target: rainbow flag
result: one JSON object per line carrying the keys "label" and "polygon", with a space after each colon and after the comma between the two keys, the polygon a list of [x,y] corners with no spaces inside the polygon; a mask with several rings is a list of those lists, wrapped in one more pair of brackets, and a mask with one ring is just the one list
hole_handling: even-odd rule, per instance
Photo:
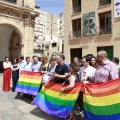
{"label": "rainbow flag", "polygon": [[42,80],[42,73],[38,72],[34,72],[22,71],[19,79],[17,83],[16,90],[18,92],[19,92],[32,95],[37,95],[38,93],[39,88]]}
{"label": "rainbow flag", "polygon": [[36,105],[38,107],[45,112],[49,114],[60,118],[64,118],[65,119],[69,114],[74,106],[75,103],[81,88],[82,83],[76,83],[73,89],[65,92],[63,93],[60,92],[61,88],[65,87],[68,85],[58,84],[57,84],[53,82],[49,82],[45,84],[42,89],[33,101],[32,104]]}
{"label": "rainbow flag", "polygon": [[84,105],[84,118],[85,116],[84,120],[120,120],[120,79],[116,80],[112,80],[108,82],[97,84],[91,84],[85,85],[84,90],[84,99],[83,97]]}

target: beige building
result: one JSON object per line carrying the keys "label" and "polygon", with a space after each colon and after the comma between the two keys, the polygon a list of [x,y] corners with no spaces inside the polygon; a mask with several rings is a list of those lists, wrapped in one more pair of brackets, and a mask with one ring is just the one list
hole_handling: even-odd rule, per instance
{"label": "beige building", "polygon": [[64,53],[63,47],[64,43],[64,13],[60,13],[62,14],[59,14],[58,21],[58,38],[60,45],[59,43],[60,47],[59,45],[60,50],[58,50],[62,53]]}
{"label": "beige building", "polygon": [[0,70],[1,72],[2,65],[2,61],[4,61],[5,56],[8,56],[12,62],[14,58],[18,58],[19,55],[29,56],[32,57],[33,55],[33,51],[34,33],[34,21],[35,17],[39,15],[39,13],[35,11],[35,0],[0,0]]}
{"label": "beige building", "polygon": [[80,58],[83,56],[87,54],[91,54],[96,55],[98,50],[106,50],[108,54],[108,57],[111,58],[114,56],[118,57],[120,58],[120,32],[120,18],[118,17],[116,18],[114,14],[114,0],[65,0],[64,22],[64,40],[64,49],[67,62],[68,61],[72,61],[75,56],[77,56]]}
{"label": "beige building", "polygon": [[48,55],[46,56],[51,57],[51,55],[56,55],[57,53],[62,51],[61,45],[63,44],[60,41],[59,43],[58,34],[58,16],[56,14],[52,14],[47,12],[40,9],[36,9],[39,13],[39,14],[38,18],[37,16],[35,20],[34,37],[34,55],[36,55],[41,58],[44,55]]}

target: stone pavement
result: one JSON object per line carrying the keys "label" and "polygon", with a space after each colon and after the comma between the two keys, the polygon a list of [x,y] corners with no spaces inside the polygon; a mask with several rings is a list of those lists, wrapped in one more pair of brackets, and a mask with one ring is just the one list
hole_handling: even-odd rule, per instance
{"label": "stone pavement", "polygon": [[[2,74],[0,74],[0,120],[55,120],[55,117],[53,117],[45,113],[39,109],[35,106],[31,105],[31,100],[30,100],[26,98],[22,98],[21,96],[17,96],[15,92],[3,92],[2,89]],[[78,120],[83,120],[83,119],[79,117],[80,118],[75,119]]]}

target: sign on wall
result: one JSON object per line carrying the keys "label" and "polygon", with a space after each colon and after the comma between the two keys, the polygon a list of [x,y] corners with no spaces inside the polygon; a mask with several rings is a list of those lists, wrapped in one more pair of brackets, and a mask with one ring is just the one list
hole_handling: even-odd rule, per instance
{"label": "sign on wall", "polygon": [[114,14],[115,18],[120,17],[120,0],[114,0]]}
{"label": "sign on wall", "polygon": [[83,14],[83,36],[89,36],[97,34],[96,33],[96,25],[95,12],[91,12],[89,13]]}

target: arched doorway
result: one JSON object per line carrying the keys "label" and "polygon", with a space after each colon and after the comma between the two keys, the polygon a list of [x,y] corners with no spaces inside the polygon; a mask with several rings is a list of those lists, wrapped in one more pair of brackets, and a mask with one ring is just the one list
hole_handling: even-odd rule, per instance
{"label": "arched doorway", "polygon": [[4,71],[3,70],[2,64],[4,60],[5,56],[8,56],[11,62],[13,62],[14,57],[15,58],[19,58],[18,57],[21,53],[21,41],[22,43],[21,37],[17,30],[12,26],[6,25],[0,25],[0,72]]}

